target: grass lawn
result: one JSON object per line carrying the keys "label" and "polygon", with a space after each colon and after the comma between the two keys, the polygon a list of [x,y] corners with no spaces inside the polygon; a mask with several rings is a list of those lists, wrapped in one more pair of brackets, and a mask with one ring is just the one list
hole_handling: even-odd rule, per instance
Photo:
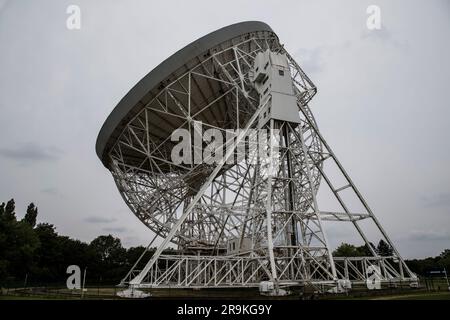
{"label": "grass lawn", "polygon": [[420,293],[408,294],[400,295],[386,296],[369,299],[372,300],[450,300],[450,292],[423,292],[425,293]]}
{"label": "grass lawn", "polygon": [[[216,289],[202,290],[170,289],[156,289],[150,290],[154,299],[204,299],[205,297],[224,300],[236,298],[252,299],[261,300],[259,299],[280,300],[297,300],[301,298],[298,294],[294,294],[284,297],[269,297],[259,296],[258,289],[250,289],[232,290],[224,290]],[[347,296],[341,295],[337,296],[331,295],[315,297],[319,299],[336,300],[450,300],[450,291],[433,291],[429,292],[425,291],[385,292],[377,292],[377,294],[367,295],[362,296],[356,291]],[[54,288],[44,291],[36,290],[24,292],[18,290],[5,295],[0,295],[0,300],[72,300],[81,299],[81,293],[79,290],[75,291],[62,288]],[[83,299],[121,299],[115,295],[119,291],[124,289],[113,287],[105,287],[103,288],[88,288],[84,294]]]}

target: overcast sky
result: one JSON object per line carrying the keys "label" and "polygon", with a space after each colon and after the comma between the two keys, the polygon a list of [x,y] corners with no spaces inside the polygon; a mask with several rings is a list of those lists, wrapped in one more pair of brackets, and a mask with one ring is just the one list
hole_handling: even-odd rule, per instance
{"label": "overcast sky", "polygon": [[[318,93],[310,104],[322,132],[402,254],[408,258],[436,255],[450,246],[450,148],[449,135],[450,113],[450,1],[444,1],[221,1],[64,1],[0,0],[0,202],[15,197],[18,217],[22,217],[29,202],[34,201],[39,209],[39,220],[55,224],[58,232],[88,242],[99,235],[110,233],[121,238],[125,246],[147,244],[153,235],[129,210],[120,196],[110,175],[95,154],[95,139],[108,114],[133,85],[168,56],[194,40],[223,26],[246,20],[259,20],[268,23],[278,35],[281,41],[318,87]],[[381,7],[382,30],[369,31],[366,26],[366,9],[371,3]],[[66,29],[67,7],[73,3],[81,8],[81,30]],[[331,242],[335,245],[346,239],[346,233],[341,227],[329,226]]]}

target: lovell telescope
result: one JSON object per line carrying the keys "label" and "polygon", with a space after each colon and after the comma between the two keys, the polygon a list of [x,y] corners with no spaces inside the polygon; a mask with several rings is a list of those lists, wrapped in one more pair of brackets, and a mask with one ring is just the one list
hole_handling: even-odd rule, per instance
{"label": "lovell telescope", "polygon": [[[418,279],[409,269],[359,191],[320,132],[308,103],[316,94],[317,88],[281,44],[278,37],[268,25],[262,22],[250,21],[230,25],[200,38],[174,54],[149,73],[129,91],[107,118],[98,136],[96,150],[105,167],[110,171],[121,195],[133,213],[149,228],[163,240],[141,270],[137,270],[139,259],[120,284],[130,287],[121,295],[135,297],[148,295],[152,288],[233,288],[256,287],[265,295],[286,295],[291,287],[310,287],[319,292],[341,292],[350,290],[354,285],[366,285],[370,288],[407,283],[416,287]],[[232,148],[224,139],[222,160],[212,163],[180,163],[172,160],[172,151],[177,142],[170,138],[174,130],[185,129],[193,136],[211,128],[219,130],[225,136],[231,130],[235,131]],[[324,225],[331,228],[333,223],[350,224],[371,254],[363,257],[333,257]],[[248,144],[248,135],[254,129],[271,131],[266,141],[258,141],[258,146],[264,148],[268,158],[248,151],[244,157],[236,157],[236,146],[241,143]],[[362,224],[368,224],[392,247],[392,256],[379,256]],[[325,210],[318,192],[325,188],[335,207]],[[162,253],[170,243],[178,248],[171,254]],[[278,143],[277,148],[271,148],[274,137]]]}

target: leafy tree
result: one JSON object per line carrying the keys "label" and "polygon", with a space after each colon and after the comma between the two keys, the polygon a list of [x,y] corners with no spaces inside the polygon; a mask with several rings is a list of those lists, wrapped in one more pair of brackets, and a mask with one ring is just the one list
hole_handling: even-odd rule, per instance
{"label": "leafy tree", "polygon": [[341,245],[333,252],[333,256],[338,257],[352,257],[359,256],[359,252],[357,247],[353,245],[345,243],[341,243]]}
{"label": "leafy tree", "polygon": [[61,270],[61,264],[64,264],[65,257],[62,256],[62,245],[57,233],[56,233],[54,225],[46,223],[39,223],[34,230],[41,244],[36,253],[36,259],[37,259],[39,268],[35,269],[35,276],[45,282],[53,282],[57,281],[59,275],[64,274],[66,270]]}
{"label": "leafy tree", "polygon": [[442,259],[446,259],[450,258],[450,249],[447,249],[443,251],[440,256]]}
{"label": "leafy tree", "polygon": [[[138,246],[136,247],[132,247],[128,249],[126,254],[127,268],[129,269],[135,264],[146,248],[142,246]],[[143,268],[148,261],[156,250],[156,248],[149,248],[149,249],[144,256],[140,261],[137,266],[136,268],[139,270]]]}
{"label": "leafy tree", "polygon": [[38,210],[34,203],[30,203],[28,207],[25,215],[23,219],[23,221],[27,223],[33,228],[35,227],[38,213]]}
{"label": "leafy tree", "polygon": [[111,235],[103,236],[96,237],[90,244],[90,246],[99,257],[101,261],[106,262],[113,263],[117,263],[121,260],[119,256],[124,256],[125,251],[122,246],[120,239],[116,238]]}
{"label": "leafy tree", "polygon": [[6,221],[4,217],[5,206],[5,202],[0,205],[0,280],[3,280],[7,278],[9,274],[8,271],[9,267],[9,262],[6,258],[5,253],[6,255],[6,250],[8,247],[8,235],[9,231],[10,231],[8,227],[9,225]]}
{"label": "leafy tree", "polygon": [[7,204],[3,213],[0,217],[0,280],[11,279],[23,279],[30,271],[34,265],[35,261],[35,251],[40,245],[39,241],[31,226],[21,221],[16,220],[14,211],[15,209],[14,200],[11,199]]}
{"label": "leafy tree", "polygon": [[21,221],[17,222],[14,222],[13,228],[11,236],[8,240],[8,243],[11,248],[8,253],[9,260],[11,269],[16,278],[21,279],[28,273],[31,271],[35,263],[35,255],[36,251],[40,246],[40,241],[30,225]]}
{"label": "leafy tree", "polygon": [[438,263],[437,261],[438,266],[442,269],[445,268],[448,274],[449,272],[450,274],[450,249],[445,249],[438,258]]}
{"label": "leafy tree", "polygon": [[370,249],[371,246],[372,250],[376,252],[376,248],[374,244],[370,242],[369,241],[370,247],[367,244],[357,247],[358,248],[359,256],[373,256],[372,251]]}
{"label": "leafy tree", "polygon": [[5,210],[5,204],[3,201],[0,205],[0,218],[2,217]]}
{"label": "leafy tree", "polygon": [[393,248],[386,242],[382,239],[381,239],[378,244],[376,252],[381,256],[392,256],[393,254]]}
{"label": "leafy tree", "polygon": [[[357,246],[345,243],[341,243],[341,245],[333,252],[333,256],[338,257],[355,257],[368,256],[372,256],[372,254],[368,246],[367,245]],[[370,244],[374,249],[374,246],[371,242]]]}
{"label": "leafy tree", "polygon": [[111,235],[103,235],[94,239],[89,245],[90,249],[93,250],[95,258],[95,263],[91,264],[91,271],[104,281],[111,282],[117,282],[124,276],[127,271],[126,255],[126,251],[122,246],[120,239],[116,238]]}
{"label": "leafy tree", "polygon": [[5,209],[4,208],[4,213],[3,215],[5,219],[11,221],[16,220],[15,211],[15,203],[14,199],[10,199],[7,203]]}

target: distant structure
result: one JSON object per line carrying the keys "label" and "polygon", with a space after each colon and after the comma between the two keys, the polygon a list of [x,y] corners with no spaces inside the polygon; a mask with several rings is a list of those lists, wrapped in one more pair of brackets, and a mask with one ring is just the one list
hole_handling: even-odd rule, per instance
{"label": "distant structure", "polygon": [[[353,182],[320,132],[308,104],[316,92],[316,87],[280,43],[278,37],[266,23],[250,21],[230,25],[204,36],[174,54],[145,76],[118,104],[104,123],[97,140],[96,151],[103,164],[112,174],[121,195],[134,214],[163,241],[142,270],[136,270],[136,264],[121,282],[132,290],[138,288],[225,288],[258,287],[263,295],[286,295],[290,287],[311,287],[317,291],[340,292],[350,290],[353,285],[366,285],[370,290],[401,282],[415,285],[418,279],[409,269]],[[368,257],[333,257],[324,226],[332,227],[334,223],[350,224],[366,246]],[[204,161],[187,163],[173,160],[173,149],[180,141],[173,141],[172,133],[177,129],[185,129],[191,139],[188,153],[203,156]],[[224,138],[221,143],[212,145],[202,139],[200,145],[193,143],[209,129],[217,129]],[[369,234],[376,239],[384,239],[393,250],[393,256],[380,256],[369,239]],[[223,154],[222,158],[212,163],[204,159],[208,147],[211,155]],[[162,253],[170,242],[179,249],[169,256]],[[266,136],[250,139],[254,132],[269,132]]]}

